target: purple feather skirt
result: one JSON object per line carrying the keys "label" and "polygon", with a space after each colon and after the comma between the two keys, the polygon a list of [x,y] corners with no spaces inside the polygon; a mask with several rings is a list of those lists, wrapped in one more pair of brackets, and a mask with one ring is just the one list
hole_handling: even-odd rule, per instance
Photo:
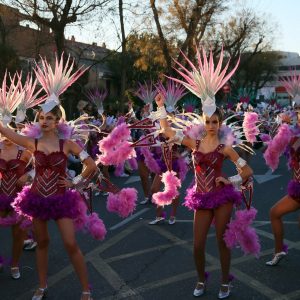
{"label": "purple feather skirt", "polygon": [[4,213],[4,214],[0,219],[0,226],[3,227],[9,227],[18,224],[23,228],[27,228],[31,226],[31,221],[28,219],[21,216],[14,211],[14,209],[11,204],[13,203],[14,199],[14,197],[9,196],[2,194],[0,196],[0,212]]}
{"label": "purple feather skirt", "polygon": [[185,198],[184,206],[185,206],[192,210],[207,209],[214,209],[219,207],[227,203],[231,202],[236,205],[241,204],[242,200],[242,196],[241,192],[237,191],[232,185],[226,185],[214,191],[205,193],[197,192],[196,189],[196,185],[195,185],[187,190],[187,194]]}
{"label": "purple feather skirt", "polygon": [[135,149],[136,151],[136,160],[139,161],[144,161],[145,157],[142,155],[141,150],[139,147]]}
{"label": "purple feather skirt", "polygon": [[299,182],[296,180],[291,180],[288,185],[288,195],[292,198],[299,203],[300,203],[300,182]]}
{"label": "purple feather skirt", "polygon": [[77,219],[82,213],[82,207],[79,203],[83,201],[79,193],[75,190],[68,190],[63,194],[59,195],[55,195],[48,197],[44,198],[37,194],[32,193],[30,187],[26,186],[18,195],[12,205],[15,209],[18,214],[24,215],[28,217],[41,219],[45,221],[51,219],[58,220],[56,219],[66,218]]}
{"label": "purple feather skirt", "polygon": [[0,194],[0,211],[3,211],[8,212],[13,210],[13,207],[12,209],[11,203],[13,202],[14,198],[15,197],[10,197],[6,195],[2,194]]}

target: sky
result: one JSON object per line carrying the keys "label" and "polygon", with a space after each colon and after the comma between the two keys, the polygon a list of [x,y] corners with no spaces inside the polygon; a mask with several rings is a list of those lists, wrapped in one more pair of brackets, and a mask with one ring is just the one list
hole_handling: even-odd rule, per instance
{"label": "sky", "polygon": [[[292,52],[296,52],[300,54],[300,0],[231,0],[239,5],[245,5],[252,8],[259,13],[265,13],[268,18],[274,23],[276,24],[276,43],[274,46],[274,50],[278,50]],[[116,32],[110,22],[108,26],[103,25],[96,29],[92,26],[88,24],[85,24],[83,29],[79,29],[76,27],[69,27],[66,31],[66,37],[68,38],[74,35],[77,41],[88,43],[96,42],[100,46],[104,41],[109,49],[115,49],[119,47],[120,43],[115,33]]]}

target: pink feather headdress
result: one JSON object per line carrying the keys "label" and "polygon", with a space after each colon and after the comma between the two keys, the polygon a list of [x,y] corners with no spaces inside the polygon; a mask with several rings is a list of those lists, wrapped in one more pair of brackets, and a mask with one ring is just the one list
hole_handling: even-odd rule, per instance
{"label": "pink feather headdress", "polygon": [[[37,79],[33,80],[32,75],[33,74],[28,74],[24,86],[21,86],[21,90],[22,98],[19,105],[18,105],[16,117],[16,122],[18,123],[23,122],[26,116],[26,110],[35,106],[45,101],[46,97],[44,96],[39,96],[43,88],[41,88],[37,90],[37,84],[38,80]],[[17,77],[21,78],[22,73]]]}
{"label": "pink feather headdress", "polygon": [[294,102],[298,105],[300,105],[300,73],[297,77],[296,70],[294,70],[294,72],[290,71],[290,76],[287,76],[287,78],[280,78],[280,80],[285,88],[288,94],[292,97]]}
{"label": "pink feather headdress", "polygon": [[101,115],[104,111],[103,106],[103,102],[106,97],[107,97],[108,93],[109,92],[105,89],[101,89],[95,88],[97,89],[90,90],[87,92],[87,96],[89,100],[97,106],[98,112]]}
{"label": "pink feather headdress", "polygon": [[7,86],[7,73],[6,71],[0,90],[0,110],[2,122],[6,125],[11,122],[12,118],[12,114],[16,109],[21,102],[23,96],[21,86],[21,78],[16,73],[13,78],[10,78],[11,83],[9,89]]}
{"label": "pink feather headdress", "polygon": [[173,80],[183,85],[194,94],[201,99],[203,112],[210,117],[214,113],[216,109],[215,99],[215,95],[220,88],[232,77],[236,70],[239,64],[239,60],[233,69],[225,76],[227,70],[229,65],[229,60],[224,69],[221,71],[223,61],[224,53],[222,48],[219,61],[215,69],[214,64],[212,51],[210,51],[210,56],[208,61],[204,48],[202,48],[202,59],[198,48],[196,48],[197,58],[198,64],[198,68],[182,53],[187,62],[193,70],[191,72],[181,64],[179,62],[175,61],[180,68],[175,69],[183,78],[185,80],[180,80],[176,78],[170,78]]}
{"label": "pink feather headdress", "polygon": [[188,93],[186,92],[185,91],[185,87],[181,85],[177,84],[173,81],[168,79],[167,86],[166,88],[162,83],[163,82],[158,82],[156,85],[157,91],[164,97],[166,106],[166,110],[169,112],[174,112],[176,103],[185,95]]}
{"label": "pink feather headdress", "polygon": [[70,55],[64,65],[63,61],[63,53],[59,61],[56,55],[55,62],[55,67],[54,72],[51,66],[46,59],[41,58],[41,67],[37,64],[35,71],[36,76],[39,82],[47,94],[47,99],[45,103],[41,105],[43,111],[46,113],[52,110],[56,106],[60,105],[59,96],[81,76],[88,69],[81,67],[71,75],[73,69],[74,63],[74,59],[70,65]]}

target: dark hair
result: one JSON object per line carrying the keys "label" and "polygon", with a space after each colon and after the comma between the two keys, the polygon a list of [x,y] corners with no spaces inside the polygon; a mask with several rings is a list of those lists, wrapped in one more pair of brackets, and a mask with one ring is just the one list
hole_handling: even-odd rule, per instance
{"label": "dark hair", "polygon": [[[55,116],[57,120],[60,120],[62,116],[62,113],[60,107],[56,105],[51,111],[48,112],[52,113]],[[42,109],[41,107],[38,111],[38,116],[37,116],[39,119],[39,114],[41,113]]]}
{"label": "dark hair", "polygon": [[[212,114],[217,116],[220,123],[224,122],[223,121],[223,114],[220,108],[216,107],[216,109],[214,113]],[[203,114],[204,116],[204,113]]]}

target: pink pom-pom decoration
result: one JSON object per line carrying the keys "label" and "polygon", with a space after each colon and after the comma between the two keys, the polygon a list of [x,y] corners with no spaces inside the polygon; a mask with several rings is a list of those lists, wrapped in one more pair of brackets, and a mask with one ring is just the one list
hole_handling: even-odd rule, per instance
{"label": "pink pom-pom decoration", "polygon": [[96,156],[98,157],[97,163],[101,163],[104,165],[118,165],[126,160],[136,156],[135,150],[128,141],[130,137],[130,129],[128,128],[126,123],[122,123],[114,128],[112,132],[98,143],[100,152],[101,154]]}
{"label": "pink pom-pom decoration", "polygon": [[259,239],[255,230],[251,225],[256,216],[257,212],[255,208],[251,207],[249,210],[248,209],[236,211],[235,215],[235,219],[231,221],[228,225],[228,227],[225,232],[224,237],[225,242],[228,248],[232,248],[239,245],[245,254],[252,254],[258,257],[260,252],[260,246]]}
{"label": "pink pom-pom decoration", "polygon": [[244,117],[243,124],[243,128],[245,135],[246,140],[252,144],[255,142],[256,142],[256,137],[259,133],[259,129],[257,127],[258,120],[258,116],[257,113],[253,112],[245,112]]}
{"label": "pink pom-pom decoration", "polygon": [[131,214],[134,210],[136,206],[137,196],[137,190],[133,188],[123,188],[122,190],[117,193],[113,194],[114,193],[109,193],[109,195],[107,199],[107,207],[108,211],[117,213],[119,216],[124,218]]}
{"label": "pink pom-pom decoration", "polygon": [[176,176],[176,172],[172,171],[168,171],[162,174],[162,183],[163,183],[165,187],[163,192],[158,192],[152,195],[152,201],[156,204],[160,206],[168,205],[172,203],[173,199],[175,199],[179,194],[178,190],[181,186],[181,181]]}
{"label": "pink pom-pom decoration", "polygon": [[103,222],[98,216],[98,214],[94,212],[95,213],[93,213],[87,217],[87,221],[85,225],[87,229],[92,236],[94,238],[97,240],[104,240],[104,239],[106,235],[107,231]]}
{"label": "pink pom-pom decoration", "polygon": [[73,132],[74,128],[65,122],[59,122],[57,126],[58,134],[59,132],[59,137],[63,139],[71,139]]}
{"label": "pink pom-pom decoration", "polygon": [[159,165],[155,159],[154,160],[153,155],[149,149],[150,148],[144,147],[142,147],[140,151],[141,151],[141,153],[144,157],[145,158],[144,160],[145,164],[150,171],[156,174],[157,174],[161,173],[161,169]]}
{"label": "pink pom-pom decoration", "polygon": [[290,141],[292,135],[288,125],[287,124],[283,124],[279,127],[278,132],[272,140],[268,142],[268,146],[264,154],[264,157],[267,165],[274,171],[277,167],[279,163],[279,158],[280,156],[285,150]]}

